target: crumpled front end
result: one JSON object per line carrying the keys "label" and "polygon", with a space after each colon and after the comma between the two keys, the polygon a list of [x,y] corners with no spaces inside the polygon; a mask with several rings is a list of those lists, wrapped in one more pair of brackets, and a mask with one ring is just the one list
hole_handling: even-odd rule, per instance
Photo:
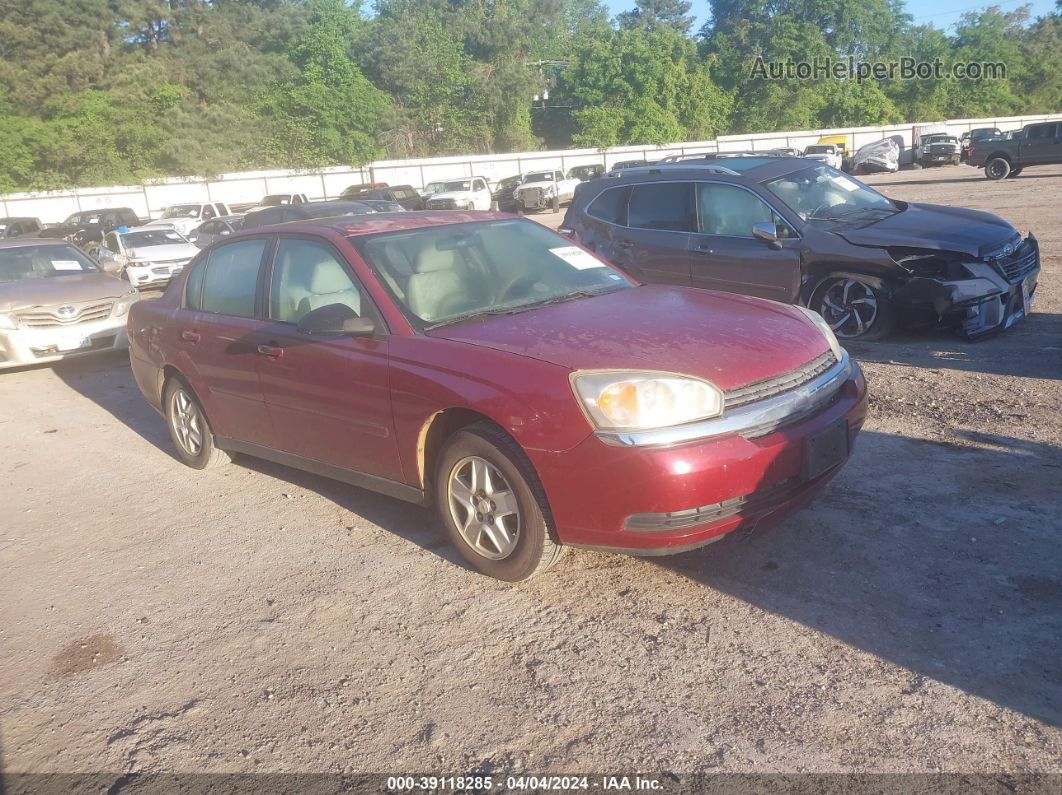
{"label": "crumpled front end", "polygon": [[554,194],[554,189],[551,185],[544,187],[523,187],[517,190],[517,197],[521,206],[525,209],[545,209],[551,205]]}
{"label": "crumpled front end", "polygon": [[931,312],[939,323],[958,327],[967,338],[974,339],[1009,327],[1031,313],[1040,267],[1039,247],[1036,238],[1031,234],[1023,240],[1018,234],[981,258],[946,252],[891,252],[898,263],[912,273],[912,277],[894,292],[893,299],[899,307],[923,313]]}

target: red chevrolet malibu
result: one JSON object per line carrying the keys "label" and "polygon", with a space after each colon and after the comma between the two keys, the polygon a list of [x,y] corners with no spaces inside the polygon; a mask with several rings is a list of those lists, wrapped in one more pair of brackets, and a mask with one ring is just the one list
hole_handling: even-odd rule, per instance
{"label": "red chevrolet malibu", "polygon": [[133,374],[148,401],[164,415],[180,460],[197,469],[217,465],[236,453],[261,457],[417,503],[436,503],[453,544],[477,570],[505,580],[523,580],[553,565],[568,545],[639,554],[671,554],[707,544],[740,527],[779,517],[809,499],[842,467],[866,415],[864,377],[819,316],[799,308],[740,296],[637,282],[570,241],[532,221],[497,214],[425,212],[355,216],[247,230],[205,250],[157,301],[135,303],[128,323]]}

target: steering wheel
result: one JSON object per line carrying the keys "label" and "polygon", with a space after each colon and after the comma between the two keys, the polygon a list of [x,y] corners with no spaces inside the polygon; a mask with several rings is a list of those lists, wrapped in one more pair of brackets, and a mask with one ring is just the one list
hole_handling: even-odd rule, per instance
{"label": "steering wheel", "polygon": [[808,215],[808,219],[820,218],[823,217],[819,215],[820,211],[830,209],[835,205],[831,205],[824,202],[815,207],[813,211]]}
{"label": "steering wheel", "polygon": [[497,299],[499,303],[504,303],[505,301],[518,295],[520,289],[526,289],[531,287],[538,282],[538,276],[533,274],[523,274],[515,277],[501,290]]}

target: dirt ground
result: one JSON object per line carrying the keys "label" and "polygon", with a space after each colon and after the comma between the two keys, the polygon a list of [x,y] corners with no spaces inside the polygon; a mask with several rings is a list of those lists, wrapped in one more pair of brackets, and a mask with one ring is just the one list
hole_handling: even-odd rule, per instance
{"label": "dirt ground", "polygon": [[962,166],[867,178],[892,197],[989,209],[1038,234],[1045,257],[1034,316],[996,338],[973,344],[939,333],[904,333],[885,343],[852,346],[872,389],[871,416],[849,466],[814,503],[770,530],[676,557],[641,559],[577,551],[541,578],[514,587],[472,574],[444,543],[432,512],[251,458],[208,473],[186,469],[174,459],[163,422],[142,399],[121,356],[0,374],[0,751],[5,771],[206,772],[664,772],[1062,772],[1062,379],[1062,167],[1040,168],[997,184]]}

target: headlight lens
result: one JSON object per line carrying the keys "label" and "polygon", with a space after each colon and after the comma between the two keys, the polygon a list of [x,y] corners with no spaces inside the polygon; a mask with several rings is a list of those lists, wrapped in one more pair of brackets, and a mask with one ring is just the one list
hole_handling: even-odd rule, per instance
{"label": "headlight lens", "polygon": [[12,314],[0,313],[0,329],[15,330],[19,327],[16,319]]}
{"label": "headlight lens", "polygon": [[697,378],[649,371],[578,372],[571,376],[571,383],[576,396],[594,425],[603,430],[632,430],[669,427],[721,415],[724,404],[723,393],[714,384]]}
{"label": "headlight lens", "polygon": [[140,295],[137,289],[133,289],[118,299],[114,304],[113,313],[115,317],[121,317],[126,315],[133,304],[140,300]]}
{"label": "headlight lens", "polygon": [[806,315],[819,329],[827,341],[831,349],[838,361],[842,359],[843,350],[835,334],[823,317],[816,312],[808,308],[800,306],[794,306]]}

